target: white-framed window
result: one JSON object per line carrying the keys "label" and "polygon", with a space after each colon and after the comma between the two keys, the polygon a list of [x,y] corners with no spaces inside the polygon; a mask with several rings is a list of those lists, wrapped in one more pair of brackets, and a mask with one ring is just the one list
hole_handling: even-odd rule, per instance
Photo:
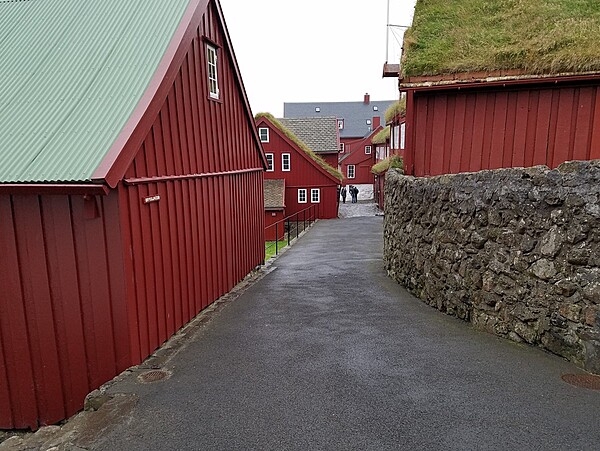
{"label": "white-framed window", "polygon": [[307,189],[298,189],[298,203],[307,203]]}
{"label": "white-framed window", "polygon": [[400,126],[400,149],[404,149],[405,147],[405,123],[402,123]]}
{"label": "white-framed window", "polygon": [[371,119],[366,119],[366,125],[371,125],[372,121]]}
{"label": "white-framed window", "polygon": [[272,153],[266,153],[265,155],[268,163],[267,172],[271,172],[274,171],[274,154]]}
{"label": "white-framed window", "polygon": [[391,141],[391,147],[394,149],[399,149],[400,141],[400,128],[398,125],[394,125],[391,130],[391,138],[390,143]]}
{"label": "white-framed window", "polygon": [[341,142],[340,145],[340,151],[342,154],[345,150],[345,143]]}
{"label": "white-framed window", "polygon": [[207,58],[208,78],[209,94],[210,98],[219,99],[218,75],[217,64],[217,48],[207,43]]}
{"label": "white-framed window", "polygon": [[372,148],[369,144],[368,146],[365,146],[365,154],[371,154],[372,152]]}
{"label": "white-framed window", "polygon": [[318,188],[315,188],[311,189],[311,203],[320,203],[320,189]]}
{"label": "white-framed window", "polygon": [[347,178],[352,179],[356,178],[355,177],[355,165],[348,165],[347,168]]}
{"label": "white-framed window", "polygon": [[288,153],[283,153],[282,156],[282,171],[290,171],[291,169],[291,165],[290,154]]}
{"label": "white-framed window", "polygon": [[261,142],[269,142],[269,128],[267,127],[259,127],[258,132],[259,130],[259,137]]}
{"label": "white-framed window", "polygon": [[337,119],[338,129],[340,130],[344,129],[344,119]]}

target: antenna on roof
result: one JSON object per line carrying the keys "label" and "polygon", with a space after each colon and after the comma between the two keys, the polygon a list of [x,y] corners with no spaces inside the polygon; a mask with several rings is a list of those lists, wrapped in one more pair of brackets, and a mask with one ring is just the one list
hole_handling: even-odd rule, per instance
{"label": "antenna on roof", "polygon": [[[388,62],[389,52],[389,33],[391,28],[401,28],[406,29],[410,27],[411,26],[403,25],[399,25],[391,24],[390,21],[390,0],[388,0],[387,3],[387,10],[386,33],[386,51],[385,60],[386,64]],[[396,40],[398,40],[397,37]]]}

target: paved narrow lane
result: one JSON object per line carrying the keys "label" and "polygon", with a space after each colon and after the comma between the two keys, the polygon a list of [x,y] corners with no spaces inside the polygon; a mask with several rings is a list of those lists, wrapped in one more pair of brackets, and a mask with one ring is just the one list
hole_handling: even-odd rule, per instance
{"label": "paved narrow lane", "polygon": [[579,371],[568,362],[538,350],[506,341],[472,330],[467,324],[433,310],[411,296],[385,275],[382,260],[382,217],[362,217],[318,222],[311,230],[272,264],[272,271],[223,308],[168,365],[173,374],[169,380],[143,385],[130,378],[113,385],[112,391],[136,392],[140,399],[132,415],[107,434],[94,448],[104,450],[383,450],[526,450],[597,450],[600,446],[600,392],[579,389],[561,382],[560,375]]}

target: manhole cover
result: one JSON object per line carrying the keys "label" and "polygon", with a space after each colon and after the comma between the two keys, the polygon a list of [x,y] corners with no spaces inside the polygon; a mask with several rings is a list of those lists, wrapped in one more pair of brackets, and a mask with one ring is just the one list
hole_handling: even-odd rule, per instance
{"label": "manhole cover", "polygon": [[160,381],[168,378],[170,374],[164,370],[153,370],[146,372],[139,375],[138,378],[141,382],[150,383]]}
{"label": "manhole cover", "polygon": [[594,390],[600,390],[600,376],[587,374],[565,374],[560,378],[564,381],[574,386]]}

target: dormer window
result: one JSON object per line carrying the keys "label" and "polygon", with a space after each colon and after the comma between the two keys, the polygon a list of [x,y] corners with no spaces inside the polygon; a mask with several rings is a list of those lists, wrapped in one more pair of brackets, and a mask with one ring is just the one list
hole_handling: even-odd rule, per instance
{"label": "dormer window", "polygon": [[339,119],[337,120],[338,128],[339,130],[343,130],[344,128],[344,119]]}
{"label": "dormer window", "polygon": [[318,113],[321,111],[320,107],[315,107],[315,112]]}

